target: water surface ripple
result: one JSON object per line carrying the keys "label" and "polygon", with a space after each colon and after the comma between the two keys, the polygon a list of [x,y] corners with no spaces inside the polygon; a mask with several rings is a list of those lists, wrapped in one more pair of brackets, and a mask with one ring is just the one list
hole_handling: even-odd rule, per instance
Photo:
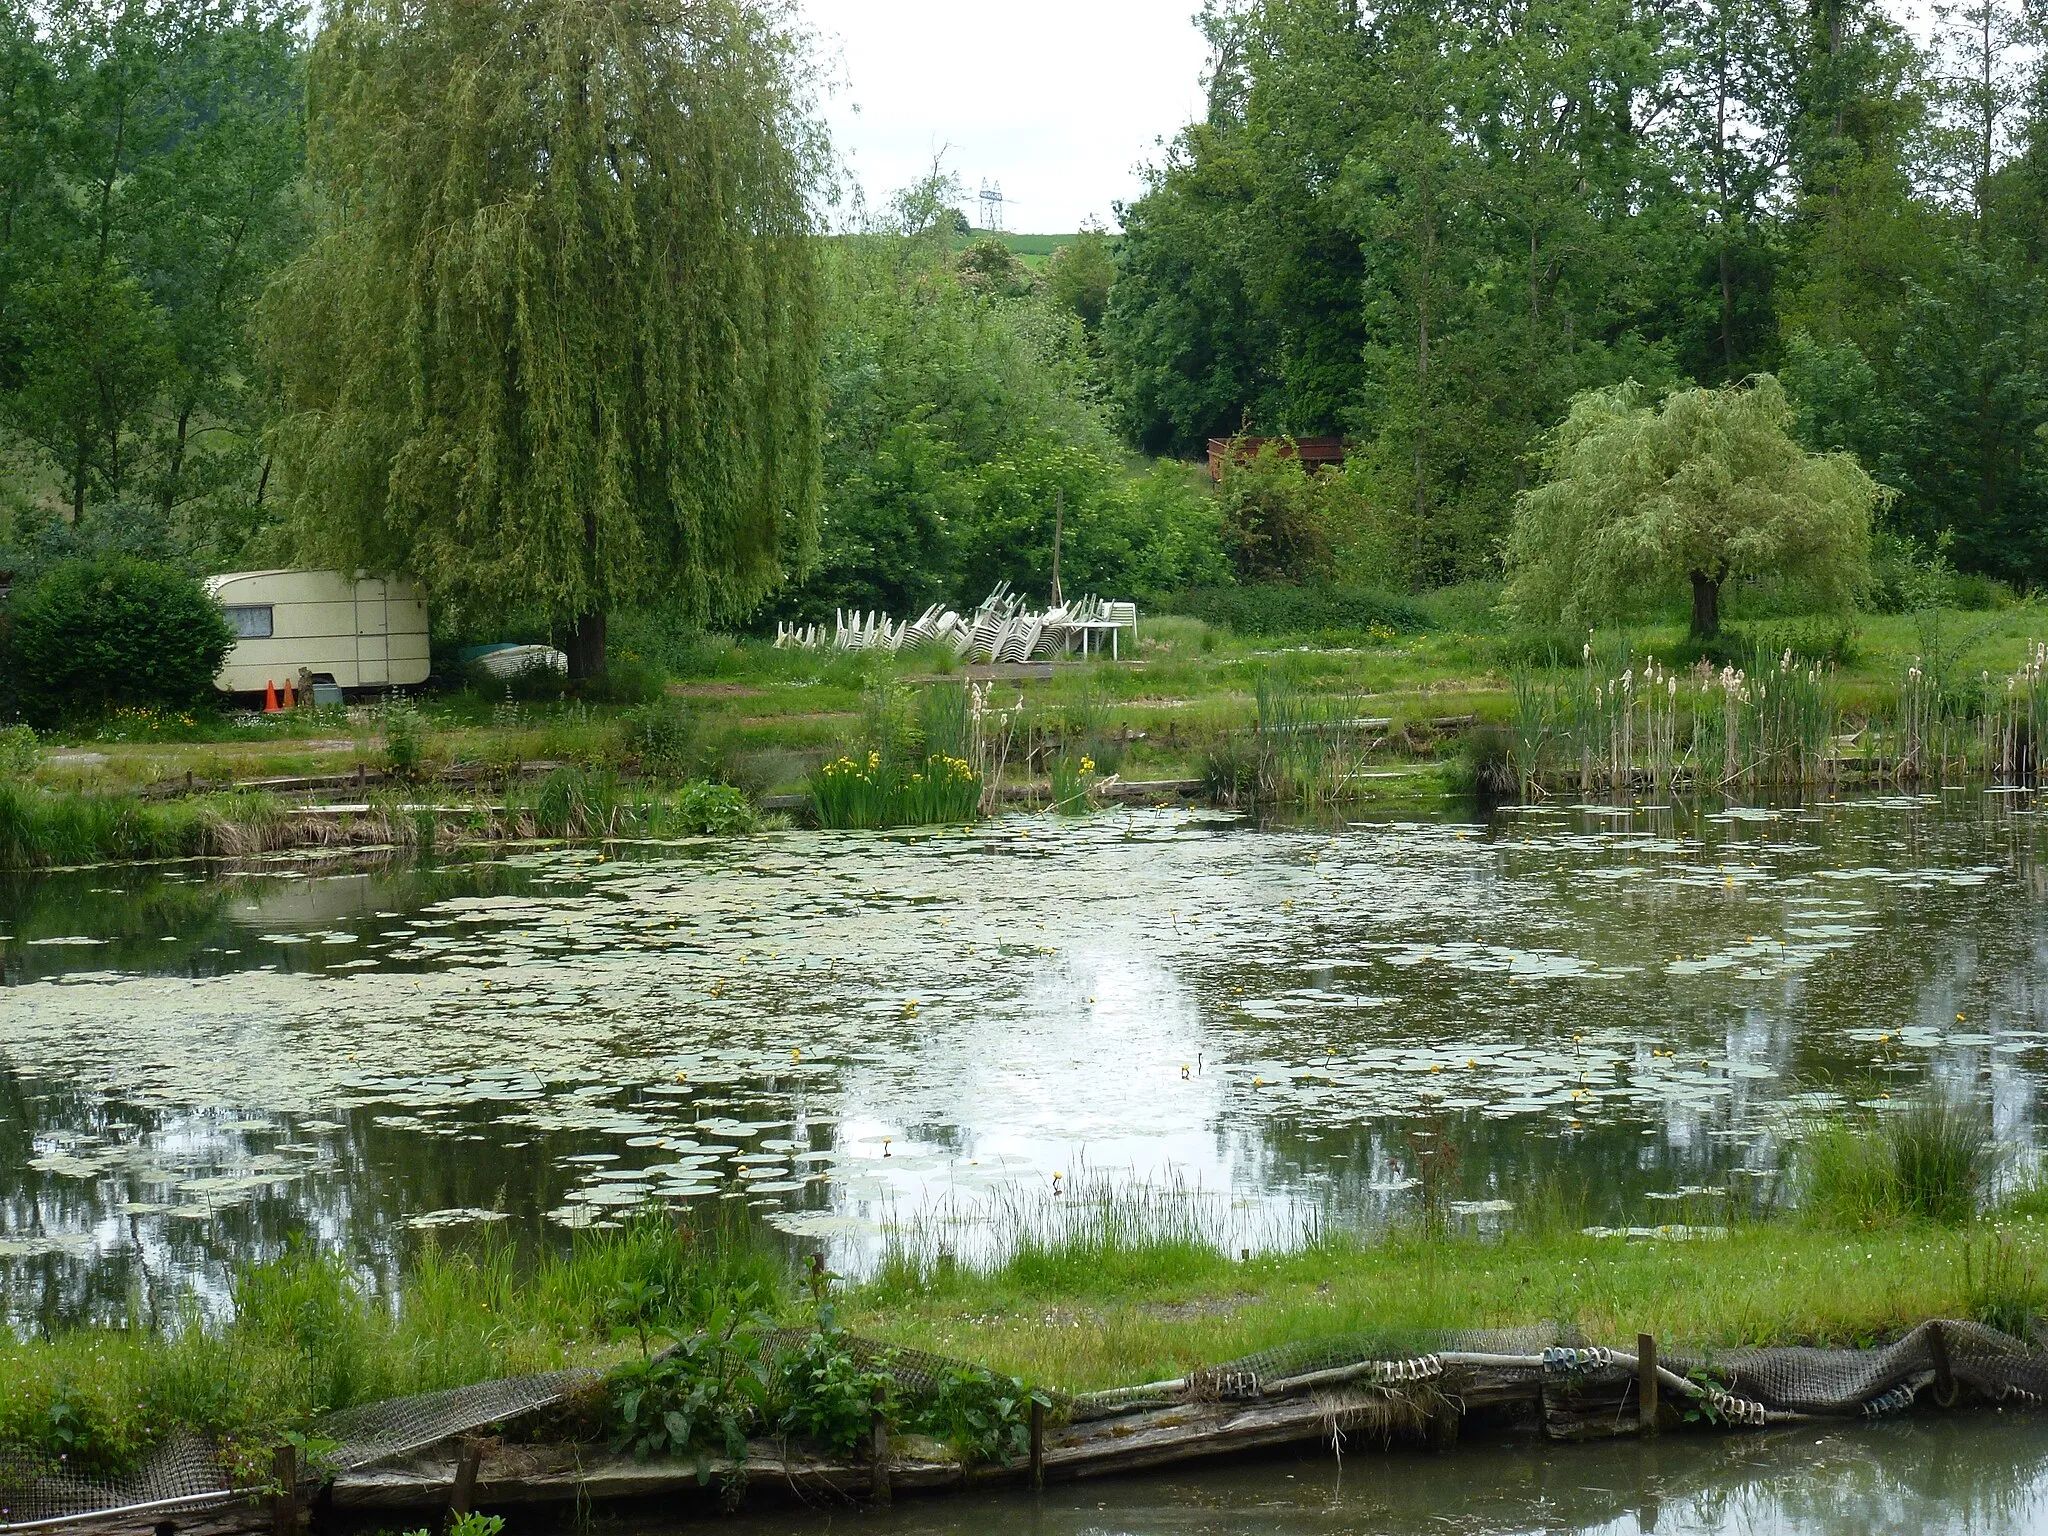
{"label": "water surface ripple", "polygon": [[882,1222],[1080,1169],[1195,1182],[1282,1226],[1311,1206],[1350,1220],[1400,1206],[1424,1141],[1454,1145],[1463,1208],[1482,1221],[1547,1179],[1588,1190],[1589,1220],[1655,1228],[1703,1201],[1769,1187],[1787,1118],[1814,1104],[1899,1100],[1927,1085],[1981,1103],[2008,1151],[2032,1150],[2044,1057],[2041,822],[2022,798],[1973,792],[1785,807],[1558,806],[1320,828],[1259,828],[1211,813],[1139,812],[907,834],[806,834],[599,851],[534,847],[475,862],[366,868],[284,861],[228,874],[198,865],[71,871],[14,881],[0,897],[0,1276],[15,1314],[99,1315],[219,1283],[227,1265],[308,1228],[385,1274],[413,1230],[495,1224],[531,1242],[611,1219],[648,1200],[750,1199],[790,1231],[869,1253]]}

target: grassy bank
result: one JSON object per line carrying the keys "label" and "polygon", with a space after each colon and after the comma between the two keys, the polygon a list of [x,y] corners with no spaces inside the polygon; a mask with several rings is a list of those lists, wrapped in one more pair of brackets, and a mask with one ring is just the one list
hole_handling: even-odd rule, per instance
{"label": "grassy bank", "polygon": [[21,870],[103,862],[195,858],[241,858],[296,849],[343,848],[433,850],[526,839],[602,840],[739,834],[754,829],[759,820],[743,793],[728,786],[697,782],[670,789],[624,784],[614,771],[563,768],[531,782],[508,786],[502,796],[451,800],[432,786],[383,791],[337,815],[290,803],[273,794],[255,790],[166,800],[121,793],[67,792],[0,780],[0,869]]}
{"label": "grassy bank", "polygon": [[[524,685],[426,696],[409,703],[188,720],[131,711],[93,731],[15,744],[3,766],[15,784],[109,801],[50,816],[50,844],[126,858],[213,847],[207,826],[252,819],[219,798],[273,779],[331,779],[331,790],[279,789],[296,800],[391,774],[395,800],[466,801],[567,767],[641,801],[693,780],[727,785],[753,800],[792,796],[840,825],[886,824],[920,812],[955,820],[972,795],[964,782],[932,795],[932,760],[966,761],[984,810],[1034,785],[1037,805],[1077,805],[1099,779],[1197,781],[1219,803],[1274,809],[1451,794],[1661,790],[1742,792],[1776,786],[1925,785],[1971,776],[2032,777],[2048,727],[2048,669],[2036,644],[2048,628],[2033,606],[1830,621],[1756,621],[1704,654],[1675,624],[1570,636],[1504,628],[1491,615],[1485,588],[1391,602],[1385,611],[1408,627],[1245,635],[1187,616],[1146,616],[1129,663],[1064,662],[1047,678],[1004,678],[969,694],[965,670],[942,648],[891,656],[778,649],[764,641],[702,635],[637,665],[660,696],[630,705],[519,693]],[[133,798],[201,803],[159,819]],[[861,782],[871,757],[884,771]]]}
{"label": "grassy bank", "polygon": [[[1770,1344],[1872,1345],[1933,1317],[1970,1318],[2025,1335],[2048,1304],[2048,1199],[2036,1189],[1983,1209],[1970,1199],[1985,1167],[1960,1118],[1934,1112],[1813,1128],[1793,1170],[1806,1202],[1799,1211],[1757,1215],[1717,1206],[1679,1213],[1689,1225],[1646,1240],[1587,1233],[1567,1198],[1537,1194],[1490,1234],[1430,1211],[1371,1233],[1324,1226],[1296,1241],[1232,1253],[1223,1205],[1189,1191],[1084,1183],[1061,1194],[1017,1195],[996,1209],[979,1257],[954,1257],[943,1226],[899,1232],[873,1276],[847,1287],[802,1264],[787,1242],[743,1220],[737,1200],[697,1208],[701,1220],[651,1209],[614,1230],[580,1233],[570,1251],[530,1262],[500,1242],[455,1251],[423,1239],[393,1296],[370,1295],[346,1265],[299,1248],[236,1274],[227,1315],[0,1340],[0,1444],[88,1470],[124,1467],[179,1423],[222,1437],[256,1470],[266,1448],[329,1409],[573,1363],[613,1368],[613,1386],[586,1407],[573,1432],[628,1442],[645,1393],[690,1395],[715,1378],[697,1423],[671,1451],[745,1431],[862,1427],[878,1382],[823,1325],[980,1366],[946,1390],[1000,1400],[1003,1434],[1028,1389],[1085,1390],[1167,1378],[1274,1347],[1352,1335],[1551,1325],[1613,1343],[1645,1331],[1688,1351]],[[774,1328],[805,1330],[797,1356],[771,1355],[764,1340]],[[689,1346],[651,1378],[649,1357],[671,1339]],[[762,1389],[743,1402],[729,1391],[749,1374]],[[904,1423],[939,1410],[905,1400]]]}

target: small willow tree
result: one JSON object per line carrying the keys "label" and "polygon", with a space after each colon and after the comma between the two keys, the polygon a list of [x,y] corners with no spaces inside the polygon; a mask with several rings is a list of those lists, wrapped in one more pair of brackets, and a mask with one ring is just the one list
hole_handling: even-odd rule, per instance
{"label": "small willow tree", "polygon": [[1731,578],[1774,574],[1803,585],[1822,606],[1847,605],[1868,582],[1868,547],[1872,513],[1886,494],[1849,454],[1808,454],[1792,436],[1793,410],[1775,377],[1761,374],[1741,385],[1676,391],[1655,407],[1634,382],[1579,394],[1546,448],[1547,483],[1519,496],[1505,547],[1510,576],[1505,605],[1525,620],[1585,622],[1689,594],[1693,636],[1709,638],[1719,630],[1722,591]]}
{"label": "small willow tree", "polygon": [[818,314],[814,204],[824,145],[803,101],[801,48],[775,15],[738,0],[340,0],[316,44],[309,70],[309,170],[321,219],[316,241],[266,292],[259,325],[283,395],[276,454],[297,529],[308,550],[341,566],[404,569],[461,612],[546,611],[567,631],[574,674],[602,671],[606,612],[659,595],[705,618],[746,608],[815,551],[819,477]]}

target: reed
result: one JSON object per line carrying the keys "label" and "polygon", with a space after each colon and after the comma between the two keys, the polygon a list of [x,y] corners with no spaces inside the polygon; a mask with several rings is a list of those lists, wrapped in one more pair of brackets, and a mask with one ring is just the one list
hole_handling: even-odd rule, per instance
{"label": "reed", "polygon": [[1864,703],[1860,719],[1848,719],[1837,664],[1793,652],[1753,655],[1746,666],[1700,664],[1682,673],[1632,652],[1624,639],[1599,652],[1588,641],[1577,669],[1517,667],[1510,675],[1509,760],[1524,799],[1575,789],[1580,794],[1836,787],[1854,780],[1875,785],[1921,786],[1978,774],[2012,785],[2036,785],[2041,775],[2040,738],[2048,728],[2048,646],[2037,643],[2010,677],[1961,676],[1948,657],[1916,657],[1891,689]]}
{"label": "reed", "polygon": [[1372,727],[1364,717],[1363,702],[1355,694],[1309,694],[1274,672],[1264,671],[1255,680],[1256,717],[1252,733],[1252,800],[1261,809],[1335,805],[1355,796],[1373,742]]}

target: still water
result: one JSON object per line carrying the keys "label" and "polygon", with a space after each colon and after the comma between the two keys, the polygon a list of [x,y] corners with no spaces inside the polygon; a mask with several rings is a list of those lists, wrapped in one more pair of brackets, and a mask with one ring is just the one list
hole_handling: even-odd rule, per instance
{"label": "still water", "polygon": [[855,1268],[890,1221],[975,1209],[994,1189],[1046,1189],[1054,1174],[1179,1179],[1232,1202],[1249,1241],[1302,1218],[1371,1219],[1409,1201],[1420,1139],[1452,1143],[1462,1210],[1484,1223],[1548,1179],[1589,1191],[1589,1219],[1617,1228],[1656,1228],[1721,1197],[1768,1198],[1788,1120],[1816,1105],[1897,1101],[1927,1087],[1978,1103],[2017,1167],[2033,1155],[2047,1036],[2043,823],[2028,800],[1978,792],[1783,807],[1561,806],[1316,828],[1263,829],[1210,813],[1138,812],[895,835],[801,833],[598,851],[533,847],[474,862],[98,868],[14,881],[0,899],[0,1287],[15,1318],[106,1315],[218,1288],[229,1264],[309,1230],[386,1275],[422,1230],[494,1228],[526,1243],[554,1241],[646,1202],[742,1199]]}
{"label": "still water", "polygon": [[[803,1529],[877,1536],[1194,1536],[1530,1536],[1999,1536],[2048,1530],[2048,1427],[2039,1416],[1985,1416],[1716,1439],[1684,1437],[1549,1447],[1468,1445],[1441,1458],[1355,1447],[1338,1464],[1328,1454],[1050,1488],[1033,1500],[1010,1494],[907,1502],[892,1513],[818,1511]],[[731,1536],[766,1536],[791,1530],[790,1518],[781,1515],[724,1524]]]}

